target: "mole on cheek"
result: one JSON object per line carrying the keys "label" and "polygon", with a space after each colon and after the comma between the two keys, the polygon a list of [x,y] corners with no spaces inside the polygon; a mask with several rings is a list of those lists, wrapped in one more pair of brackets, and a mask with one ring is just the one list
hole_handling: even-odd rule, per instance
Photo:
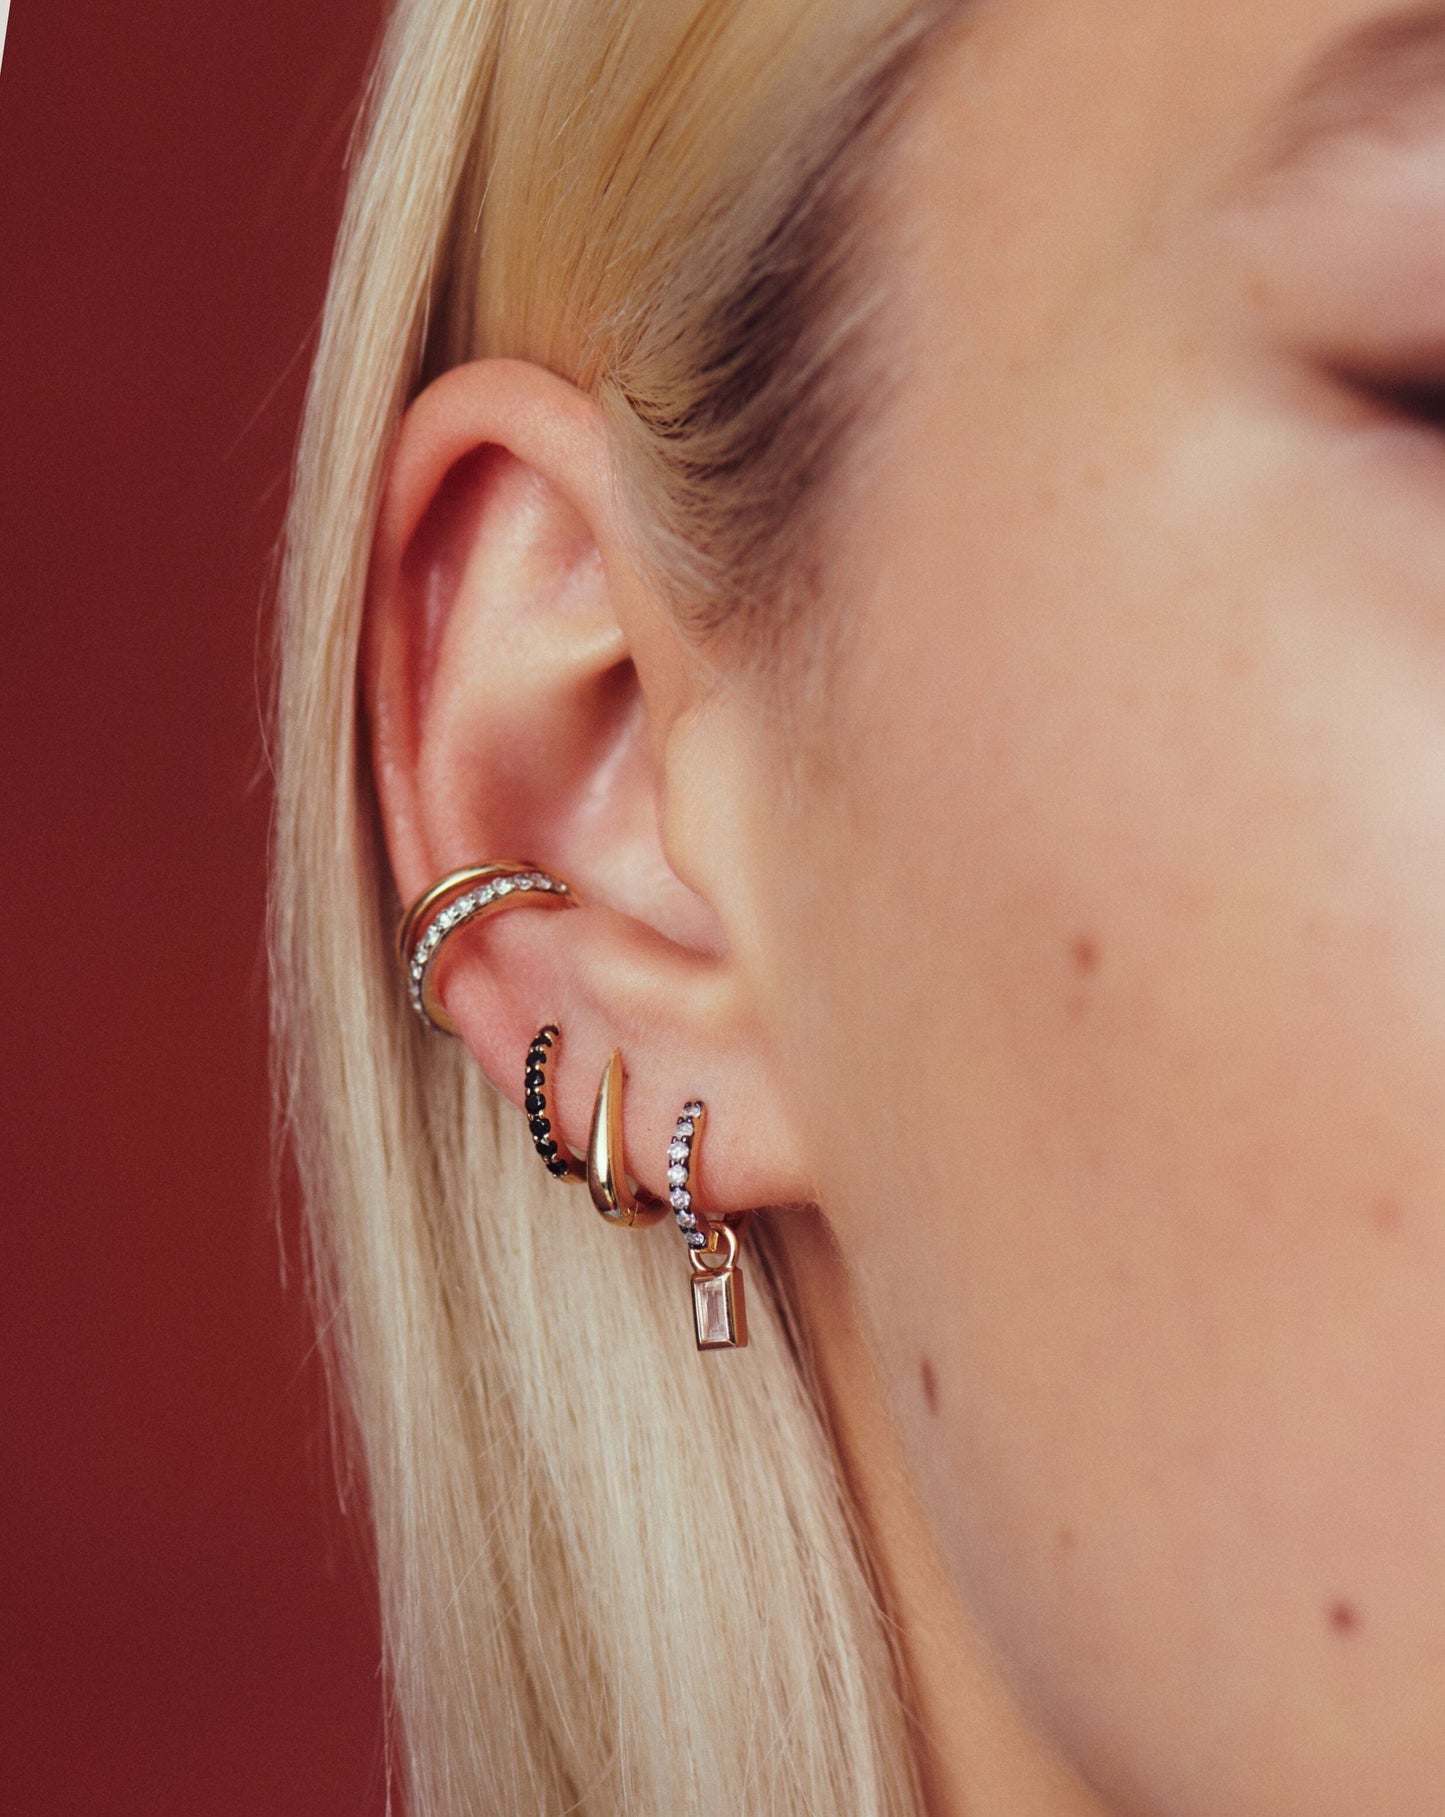
{"label": "mole on cheek", "polygon": [[1328,1615],[1330,1625],[1335,1632],[1342,1634],[1354,1633],[1358,1628],[1360,1621],[1359,1610],[1351,1603],[1344,1600],[1337,1600],[1329,1606]]}
{"label": "mole on cheek", "polygon": [[[1099,944],[1093,935],[1086,931],[1080,933],[1070,942],[1068,953],[1074,975],[1079,979],[1090,979],[1098,970],[1101,959]],[[1076,986],[1065,993],[1063,1008],[1066,1015],[1071,1021],[1079,1021],[1086,1015],[1090,1002],[1089,994],[1083,986]]]}
{"label": "mole on cheek", "polygon": [[1400,1200],[1388,1195],[1376,1199],[1371,1207],[1371,1219],[1376,1229],[1383,1234],[1388,1234],[1398,1229],[1402,1220],[1403,1212]]}
{"label": "mole on cheek", "polygon": [[930,1359],[925,1356],[921,1361],[920,1376],[923,1398],[930,1413],[936,1414],[938,1410],[938,1385],[935,1371]]}
{"label": "mole on cheek", "polygon": [[1070,953],[1074,968],[1080,976],[1092,976],[1098,969],[1102,957],[1097,940],[1089,932],[1082,932],[1071,942]]}

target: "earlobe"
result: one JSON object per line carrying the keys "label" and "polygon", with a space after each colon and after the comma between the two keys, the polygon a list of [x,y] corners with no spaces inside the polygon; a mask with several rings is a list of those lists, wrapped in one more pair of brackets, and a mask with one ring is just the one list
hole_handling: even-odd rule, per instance
{"label": "earlobe", "polygon": [[694,663],[683,636],[630,563],[609,475],[607,442],[596,405],[556,376],[516,361],[479,361],[447,373],[413,403],[400,428],[374,542],[365,651],[365,692],[380,819],[400,902],[412,901],[448,871],[509,857],[575,884],[584,906],[564,915],[472,915],[450,935],[445,973],[405,979],[450,1022],[499,1090],[520,1106],[528,1039],[554,1018],[567,1033],[547,1076],[549,1140],[575,1155],[583,1152],[596,1083],[613,1048],[622,1048],[628,1072],[626,1153],[645,1169],[638,1183],[664,1200],[666,1129],[680,1093],[699,1093],[715,1106],[709,1168],[718,1213],[807,1196],[716,913],[674,873],[659,830],[673,818],[666,757],[673,720],[695,700]]}

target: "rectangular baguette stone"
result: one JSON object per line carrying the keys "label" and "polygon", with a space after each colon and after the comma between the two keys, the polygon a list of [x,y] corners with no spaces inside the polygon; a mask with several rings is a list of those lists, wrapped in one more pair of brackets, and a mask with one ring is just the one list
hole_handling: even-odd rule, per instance
{"label": "rectangular baguette stone", "polygon": [[741,1277],[735,1269],[729,1268],[714,1272],[695,1272],[692,1280],[697,1346],[699,1350],[738,1347],[746,1342],[746,1336]]}

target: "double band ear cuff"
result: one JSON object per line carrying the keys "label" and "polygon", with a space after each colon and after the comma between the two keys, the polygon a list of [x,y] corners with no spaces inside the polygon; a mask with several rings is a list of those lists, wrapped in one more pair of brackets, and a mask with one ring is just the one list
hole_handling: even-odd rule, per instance
{"label": "double band ear cuff", "polygon": [[453,871],[425,891],[409,908],[398,927],[396,946],[412,1009],[428,1027],[453,1035],[457,1029],[436,994],[433,972],[444,942],[462,927],[522,903],[559,908],[578,901],[574,890],[564,879],[519,861],[502,861]]}
{"label": "double band ear cuff", "polygon": [[524,1077],[524,1105],[534,1145],[548,1172],[555,1177],[579,1182],[587,1177],[585,1165],[562,1146],[554,1132],[547,1097],[546,1065],[554,1044],[560,1041],[560,1031],[554,1022],[543,1026],[534,1037],[526,1057]]}

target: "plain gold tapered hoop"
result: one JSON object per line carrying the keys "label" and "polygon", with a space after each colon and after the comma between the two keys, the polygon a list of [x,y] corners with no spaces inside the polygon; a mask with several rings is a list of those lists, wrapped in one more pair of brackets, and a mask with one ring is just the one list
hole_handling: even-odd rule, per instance
{"label": "plain gold tapered hoop", "polygon": [[586,1158],[587,1181],[594,1205],[608,1222],[630,1228],[646,1228],[666,1217],[668,1206],[647,1193],[634,1191],[628,1183],[623,1146],[623,1093],[624,1075],[620,1050],[614,1049],[601,1077],[592,1115]]}

